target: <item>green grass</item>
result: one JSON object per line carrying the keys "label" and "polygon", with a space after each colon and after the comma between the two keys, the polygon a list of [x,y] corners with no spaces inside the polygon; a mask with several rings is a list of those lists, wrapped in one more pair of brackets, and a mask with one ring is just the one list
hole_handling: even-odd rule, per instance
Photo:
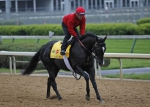
{"label": "green grass", "polygon": [[[131,73],[133,74],[123,74],[123,78],[126,79],[132,79],[145,80],[150,80],[150,73],[137,74]],[[107,75],[103,77],[112,78],[120,78],[120,74],[115,74],[113,75]]]}
{"label": "green grass", "polygon": [[[106,46],[107,48],[106,53],[130,53],[131,51],[134,40],[135,39],[109,39],[107,40],[106,41]],[[122,62],[123,68],[131,68],[146,67],[150,67],[150,59],[122,59]],[[133,52],[134,53],[149,54],[150,54],[150,40],[148,39],[137,39]],[[102,67],[102,69],[118,69],[120,67],[119,62],[117,59],[111,59],[111,64],[107,67]]]}
{"label": "green grass", "polygon": [[[134,40],[135,39],[107,39],[106,42],[106,46],[107,48],[106,53],[130,53],[131,51]],[[136,42],[133,53],[145,53],[150,54],[150,40],[148,39],[138,39]],[[37,43],[37,40],[38,39],[15,39],[14,43]],[[50,40],[48,39],[40,39],[39,43],[37,44],[41,44],[42,45],[48,42]],[[2,43],[12,43],[12,39],[3,39]],[[51,39],[54,40],[60,40],[59,38],[57,39]]]}
{"label": "green grass", "polygon": [[[0,73],[10,73],[10,69],[6,68],[0,68]],[[36,70],[32,73],[48,73],[45,69],[43,70]],[[21,73],[23,71],[20,69],[16,69],[16,73]],[[14,73],[14,70],[12,68],[12,73]],[[64,72],[65,72],[65,71],[64,70]]]}
{"label": "green grass", "polygon": [[[10,73],[10,69],[6,68],[0,68],[0,73]],[[18,69],[15,70],[17,71],[15,72],[20,73],[20,70]],[[13,72],[14,72],[13,68],[12,71]]]}
{"label": "green grass", "polygon": [[11,70],[4,68],[0,68],[0,73],[4,73],[2,72],[9,73],[10,71]]}
{"label": "green grass", "polygon": [[[137,68],[146,67],[150,67],[150,58],[149,60],[147,59],[122,59],[122,67],[125,68]],[[116,59],[110,59],[110,61],[111,61],[109,66],[107,67],[102,67],[102,69],[119,69],[120,68],[119,61]]]}
{"label": "green grass", "polygon": [[[107,40],[106,41],[106,46],[107,48],[106,53],[130,53],[131,51],[134,40],[135,39],[109,39]],[[150,39],[137,39],[133,52],[134,53],[145,53],[150,54],[150,46],[149,48],[150,44]]]}

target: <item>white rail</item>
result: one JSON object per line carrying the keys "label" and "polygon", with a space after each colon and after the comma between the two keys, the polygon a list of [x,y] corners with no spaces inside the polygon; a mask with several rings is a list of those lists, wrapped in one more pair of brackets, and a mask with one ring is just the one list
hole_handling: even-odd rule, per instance
{"label": "white rail", "polygon": [[[150,59],[150,54],[144,54],[128,53],[105,53],[104,56],[106,58],[114,58],[119,60],[120,68],[120,77],[121,81],[123,77],[122,74],[122,60],[120,59]],[[16,73],[16,62],[27,62],[25,61],[17,61],[15,60],[15,56],[32,56],[37,52],[22,52],[6,51],[0,51],[0,55],[3,56],[9,56],[9,59],[10,63],[9,61],[10,69],[10,74],[13,74],[12,71],[12,66],[13,64],[14,73],[15,75]],[[97,72],[100,74],[98,75],[100,79],[101,75],[100,67],[97,69],[95,64],[96,73]],[[12,59],[13,57],[13,61]]]}
{"label": "white rail", "polygon": [[[48,36],[44,35],[46,36],[34,36],[24,35],[26,36],[22,35],[18,35],[20,36],[14,35],[13,36],[7,35],[9,36],[5,35],[0,35],[0,38],[3,39],[41,39],[56,38],[62,39],[65,37],[61,35],[57,35],[53,36],[54,34],[55,33],[50,31]],[[150,39],[150,35],[108,35],[107,37],[111,39]],[[104,37],[107,35],[97,35],[100,37]]]}

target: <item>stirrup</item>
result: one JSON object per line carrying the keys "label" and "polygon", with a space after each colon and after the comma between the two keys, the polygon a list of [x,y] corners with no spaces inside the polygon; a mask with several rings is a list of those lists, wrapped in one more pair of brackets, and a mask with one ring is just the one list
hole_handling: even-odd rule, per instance
{"label": "stirrup", "polygon": [[65,50],[61,50],[60,54],[63,55],[67,54],[66,53],[66,51]]}

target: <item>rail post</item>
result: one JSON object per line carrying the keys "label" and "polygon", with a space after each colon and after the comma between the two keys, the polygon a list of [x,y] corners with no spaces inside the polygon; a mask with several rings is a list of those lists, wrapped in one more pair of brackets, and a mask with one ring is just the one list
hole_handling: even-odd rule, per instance
{"label": "rail post", "polygon": [[9,63],[10,71],[10,75],[12,75],[12,59],[10,55],[9,59]]}
{"label": "rail post", "polygon": [[120,69],[120,80],[124,79],[123,78],[122,69],[122,61],[119,57],[118,61],[119,59]]}
{"label": "rail post", "polygon": [[133,53],[134,47],[137,40],[138,39],[134,39],[134,41],[131,49],[131,53]]}
{"label": "rail post", "polygon": [[2,36],[0,36],[0,45],[2,42]]}
{"label": "rail post", "polygon": [[14,71],[14,75],[16,75],[16,60],[14,55],[13,58],[13,65]]}
{"label": "rail post", "polygon": [[51,40],[51,39],[54,34],[54,32],[50,31],[49,32],[50,42]]}

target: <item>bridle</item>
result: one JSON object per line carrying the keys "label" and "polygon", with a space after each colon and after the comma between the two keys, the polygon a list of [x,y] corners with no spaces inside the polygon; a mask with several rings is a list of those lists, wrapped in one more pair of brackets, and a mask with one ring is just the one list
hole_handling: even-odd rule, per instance
{"label": "bridle", "polygon": [[[94,46],[92,50],[92,51],[95,55],[96,58],[95,58],[98,63],[100,63],[100,59],[99,61],[100,58],[97,57],[99,57],[103,58],[104,52],[105,54],[106,47],[104,46],[106,46],[104,42],[103,43],[99,43],[97,42]],[[101,51],[102,51],[102,53],[98,53]]]}

